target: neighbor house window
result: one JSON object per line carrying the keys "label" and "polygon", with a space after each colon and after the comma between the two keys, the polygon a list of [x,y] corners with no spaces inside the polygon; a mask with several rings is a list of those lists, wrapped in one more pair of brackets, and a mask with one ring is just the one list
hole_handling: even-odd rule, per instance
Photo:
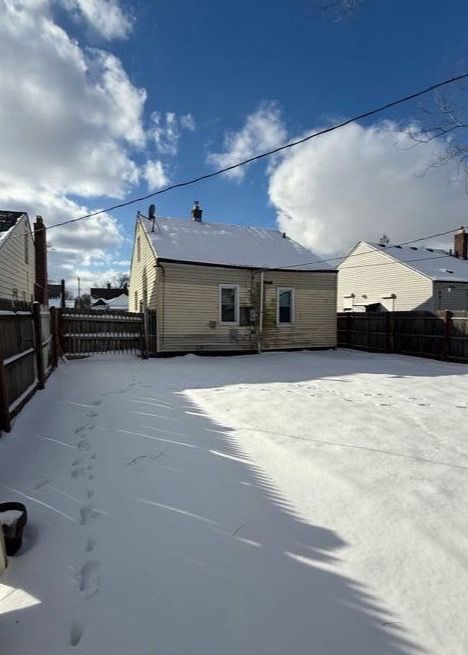
{"label": "neighbor house window", "polygon": [[13,300],[18,300],[18,289],[14,288],[12,290],[12,296]]}
{"label": "neighbor house window", "polygon": [[24,260],[26,264],[29,264],[29,244],[28,235],[27,232],[24,236]]}
{"label": "neighbor house window", "polygon": [[139,235],[137,238],[137,262],[140,262],[141,260],[141,240]]}
{"label": "neighbor house window", "polygon": [[286,324],[290,324],[294,322],[294,290],[290,288],[277,288],[277,323],[281,325]]}
{"label": "neighbor house window", "polygon": [[239,324],[239,287],[236,285],[220,285],[219,291],[220,303],[220,323],[225,324]]}

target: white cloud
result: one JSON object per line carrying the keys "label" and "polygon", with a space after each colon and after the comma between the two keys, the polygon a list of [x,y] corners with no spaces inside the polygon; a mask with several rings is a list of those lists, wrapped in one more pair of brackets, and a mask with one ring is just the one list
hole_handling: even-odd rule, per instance
{"label": "white cloud", "polygon": [[129,147],[141,147],[145,140],[142,120],[145,92],[132,86],[118,58],[100,50],[84,51],[54,22],[45,3],[34,6],[0,0],[0,10],[3,16],[0,22],[0,84],[3,93],[0,108],[0,191],[21,179],[24,185],[37,186],[83,196],[113,195],[121,197],[138,178],[138,170],[129,153]]}
{"label": "white cloud", "polygon": [[[47,237],[49,247],[48,270],[50,279],[75,278],[77,269],[82,267],[107,266],[117,266],[121,264],[114,261],[115,255],[125,240],[115,218],[107,214],[103,214],[78,222],[48,230]],[[11,186],[8,190],[1,192],[1,206],[26,211],[29,215],[32,222],[37,214],[42,215],[47,226],[86,214],[88,210],[86,206],[80,205],[62,195],[45,190]]]}
{"label": "white cloud", "polygon": [[321,254],[332,254],[345,251],[360,239],[377,240],[384,231],[396,242],[449,229],[463,222],[466,211],[466,197],[463,183],[458,178],[455,164],[433,169],[430,164],[444,151],[446,144],[442,141],[433,141],[427,144],[416,144],[408,135],[407,130],[392,122],[383,122],[368,128],[353,124],[290,150],[271,174],[269,185],[269,199],[277,210],[279,227],[293,238]]}
{"label": "white cloud", "polygon": [[157,160],[158,161],[147,161],[144,167],[143,171],[143,175],[148,185],[149,190],[151,191],[159,189],[167,185],[169,181],[164,169],[163,165],[161,161]]}
{"label": "white cloud", "polygon": [[121,8],[117,0],[62,0],[63,4],[81,18],[82,18],[96,31],[107,40],[115,38],[124,38],[128,36],[132,29],[133,25],[133,18]]}
{"label": "white cloud", "polygon": [[[133,158],[136,150],[144,151],[146,140],[142,117],[146,94],[131,83],[119,59],[107,52],[82,48],[54,21],[52,0],[0,0],[0,86],[1,90],[0,115],[0,208],[25,209],[32,216],[42,212],[47,225],[87,213],[87,203],[70,199],[71,195],[83,198],[100,197],[123,197],[139,179],[141,172]],[[53,247],[50,257],[51,276],[59,277],[77,266],[107,264],[114,258],[123,240],[117,221],[108,216],[102,216],[49,232]]]}
{"label": "white cloud", "polygon": [[[242,128],[237,132],[230,132],[225,135],[223,152],[210,154],[207,161],[215,167],[224,168],[281,145],[287,139],[287,134],[281,119],[281,114],[277,106],[273,103],[264,103],[253,113],[248,115]],[[225,175],[236,181],[241,181],[244,177],[246,170],[246,166],[228,171]]]}
{"label": "white cloud", "polygon": [[159,152],[163,154],[174,156],[177,154],[179,141],[183,130],[190,131],[194,131],[196,127],[192,114],[187,114],[179,116],[172,112],[167,112],[164,114],[160,112],[153,112],[151,116],[151,126],[148,131],[148,135],[154,142]]}

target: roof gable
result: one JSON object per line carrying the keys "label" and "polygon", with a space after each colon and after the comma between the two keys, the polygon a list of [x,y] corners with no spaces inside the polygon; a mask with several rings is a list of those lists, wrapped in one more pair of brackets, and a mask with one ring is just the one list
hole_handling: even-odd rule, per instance
{"label": "roof gable", "polygon": [[141,224],[149,239],[157,258],[175,261],[237,267],[274,269],[279,268],[290,268],[294,270],[333,270],[328,264],[321,262],[315,254],[276,230],[218,223],[209,223],[177,219],[157,218],[153,232],[151,221],[140,218]]}
{"label": "roof gable", "polygon": [[106,287],[102,288],[90,288],[90,294],[92,299],[99,299],[110,300],[118,297],[122,295],[128,296],[128,289],[124,288],[111,288]]}

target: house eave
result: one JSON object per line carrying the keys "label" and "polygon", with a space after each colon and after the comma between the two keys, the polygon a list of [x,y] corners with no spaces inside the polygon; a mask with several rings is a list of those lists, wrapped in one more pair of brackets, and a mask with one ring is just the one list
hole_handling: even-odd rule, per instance
{"label": "house eave", "polygon": [[198,266],[233,269],[252,270],[268,272],[284,272],[307,273],[318,273],[337,274],[339,270],[333,269],[305,269],[277,267],[271,267],[251,266],[235,264],[215,263],[211,262],[193,261],[169,258],[157,257],[157,262],[156,267],[160,263],[172,263],[176,264]]}

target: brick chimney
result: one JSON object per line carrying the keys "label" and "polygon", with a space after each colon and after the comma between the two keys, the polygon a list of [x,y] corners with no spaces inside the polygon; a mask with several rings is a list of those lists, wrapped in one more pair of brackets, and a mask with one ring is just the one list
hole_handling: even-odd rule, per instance
{"label": "brick chimney", "polygon": [[454,238],[454,256],[464,259],[468,259],[468,234],[463,227],[455,233]]}
{"label": "brick chimney", "polygon": [[197,201],[194,201],[194,205],[191,212],[192,219],[193,221],[201,223],[202,221],[202,215],[203,211],[202,210],[199,206],[199,201],[195,200]]}
{"label": "brick chimney", "polygon": [[33,226],[34,230],[35,267],[35,272],[34,299],[43,305],[48,305],[47,278],[47,246],[46,229],[41,216],[36,216],[36,221]]}

